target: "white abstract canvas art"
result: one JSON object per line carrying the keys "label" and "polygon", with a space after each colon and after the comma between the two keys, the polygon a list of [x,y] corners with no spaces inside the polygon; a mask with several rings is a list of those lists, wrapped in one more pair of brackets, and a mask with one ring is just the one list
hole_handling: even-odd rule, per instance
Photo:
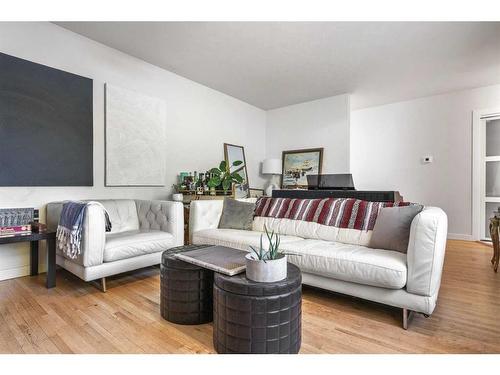
{"label": "white abstract canvas art", "polygon": [[165,186],[166,140],[166,104],[163,100],[111,85],[106,84],[106,186]]}

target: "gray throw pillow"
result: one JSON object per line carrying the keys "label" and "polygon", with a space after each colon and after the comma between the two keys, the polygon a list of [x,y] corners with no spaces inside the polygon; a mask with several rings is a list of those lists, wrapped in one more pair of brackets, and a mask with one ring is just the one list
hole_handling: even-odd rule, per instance
{"label": "gray throw pillow", "polygon": [[254,218],[255,203],[244,202],[238,201],[234,199],[226,198],[223,204],[223,209],[218,228],[223,229],[231,229],[252,230],[253,216]]}
{"label": "gray throw pillow", "polygon": [[422,211],[423,207],[422,205],[409,205],[411,206],[391,207],[382,208],[377,217],[371,238],[369,247],[379,249],[394,250],[403,253],[407,253],[411,223],[415,216]]}

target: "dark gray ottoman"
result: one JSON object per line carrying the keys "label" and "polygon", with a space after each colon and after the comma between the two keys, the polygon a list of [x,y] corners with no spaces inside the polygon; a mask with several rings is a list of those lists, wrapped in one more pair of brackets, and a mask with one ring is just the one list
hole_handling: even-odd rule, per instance
{"label": "dark gray ottoman", "polygon": [[285,280],[273,283],[259,283],[247,280],[244,273],[233,277],[215,273],[214,278],[213,296],[214,300],[214,326],[213,341],[215,350],[219,353],[298,353],[301,345],[301,274],[298,268],[288,262],[288,275]]}
{"label": "dark gray ottoman", "polygon": [[213,281],[213,271],[208,270],[186,262],[177,259],[171,255],[179,252],[192,250],[208,246],[206,245],[189,245],[173,248],[162,253],[162,262],[160,268],[161,287],[160,292],[160,306],[161,316],[165,319],[173,323],[189,325],[207,323],[213,321],[213,305],[212,301]]}

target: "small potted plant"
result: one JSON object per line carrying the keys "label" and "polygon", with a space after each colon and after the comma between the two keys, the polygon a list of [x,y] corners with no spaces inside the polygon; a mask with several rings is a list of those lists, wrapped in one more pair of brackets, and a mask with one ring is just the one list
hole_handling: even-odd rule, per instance
{"label": "small potted plant", "polygon": [[287,258],[285,253],[279,251],[280,238],[279,234],[272,231],[270,234],[266,226],[265,228],[266,234],[269,243],[268,250],[264,249],[263,244],[263,234],[260,238],[260,247],[258,250],[251,246],[250,247],[252,252],[246,255],[246,277],[251,280],[258,282],[274,282],[282,280],[287,277]]}
{"label": "small potted plant", "polygon": [[[225,195],[227,195],[227,191],[231,188],[233,183],[243,183],[243,178],[236,172],[231,173],[229,166],[226,161],[221,161],[218,168],[212,168],[210,171],[211,177],[208,182],[208,186],[210,190],[211,195],[216,195],[215,188],[221,185]],[[243,162],[238,160],[238,161],[233,162],[232,166],[237,166],[242,164]]]}

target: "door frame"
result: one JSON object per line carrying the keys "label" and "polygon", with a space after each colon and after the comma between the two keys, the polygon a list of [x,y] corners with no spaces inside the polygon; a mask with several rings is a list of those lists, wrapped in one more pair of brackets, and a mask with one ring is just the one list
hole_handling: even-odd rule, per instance
{"label": "door frame", "polygon": [[481,240],[482,231],[481,226],[484,226],[484,222],[480,219],[484,217],[485,203],[484,197],[485,183],[485,169],[484,171],[485,161],[486,129],[485,125],[487,120],[500,118],[500,108],[488,108],[490,109],[473,110],[472,145],[472,151],[473,155],[472,166],[472,234],[473,240]]}

